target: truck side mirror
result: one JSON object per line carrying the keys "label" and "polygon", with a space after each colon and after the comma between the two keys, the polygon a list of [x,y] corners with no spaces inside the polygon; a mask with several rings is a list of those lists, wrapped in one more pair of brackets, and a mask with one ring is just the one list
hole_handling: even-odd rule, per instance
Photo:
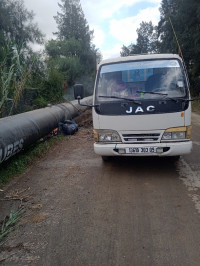
{"label": "truck side mirror", "polygon": [[74,87],[74,98],[77,99],[83,99],[84,97],[84,88],[82,84],[75,84]]}

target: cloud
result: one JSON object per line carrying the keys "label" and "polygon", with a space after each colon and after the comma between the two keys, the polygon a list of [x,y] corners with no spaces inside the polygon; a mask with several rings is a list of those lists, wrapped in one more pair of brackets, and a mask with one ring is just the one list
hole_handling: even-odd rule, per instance
{"label": "cloud", "polygon": [[39,29],[46,35],[46,39],[56,38],[54,34],[52,33],[57,31],[57,25],[54,18],[53,17],[57,15],[57,11],[61,10],[60,9],[58,6],[58,1],[52,0],[33,0],[25,0],[24,2],[26,7],[29,11],[32,10],[33,10],[35,15],[34,20],[39,25]]}
{"label": "cloud", "polygon": [[[121,49],[122,45],[129,45],[136,42],[137,36],[136,30],[139,26],[142,21],[148,22],[151,21],[155,26],[158,23],[160,14],[159,11],[159,6],[162,0],[143,0],[145,1],[137,0],[103,0],[99,1],[89,0],[81,0],[82,7],[86,18],[91,28],[91,24],[93,25],[94,33],[95,37],[93,41],[97,48],[100,48],[101,52],[103,55],[104,59],[108,57],[119,56]],[[135,16],[123,18],[124,15],[122,11],[126,7],[133,8],[134,4],[139,4],[142,2],[144,7],[144,1],[146,4],[147,9],[141,9],[137,15]]]}
{"label": "cloud", "polygon": [[93,44],[94,42],[97,47],[101,47],[101,46],[104,42],[105,38],[105,34],[103,30],[97,25],[94,26],[90,25],[90,29],[94,30],[94,33]]}
{"label": "cloud", "polygon": [[94,0],[81,0],[81,4],[85,15],[89,23],[90,25],[90,23],[94,24],[95,22],[97,23],[105,19],[112,18],[114,14],[122,8],[125,7],[133,6],[135,4],[143,2],[155,4],[160,4],[162,0],[143,0],[145,1],[137,0],[106,0],[96,1],[94,4]]}
{"label": "cloud", "polygon": [[160,14],[158,8],[158,7],[154,8],[148,8],[140,11],[136,16],[123,19],[119,20],[113,19],[110,22],[110,34],[116,39],[122,43],[126,45],[128,45],[132,43],[135,43],[137,38],[137,33],[136,31],[142,21],[143,21],[147,22],[152,21],[153,24],[156,25],[159,19]]}
{"label": "cloud", "polygon": [[122,45],[118,43],[116,44],[112,47],[109,49],[102,49],[101,52],[103,56],[103,59],[112,58],[118,57],[120,56],[120,52],[122,47]]}

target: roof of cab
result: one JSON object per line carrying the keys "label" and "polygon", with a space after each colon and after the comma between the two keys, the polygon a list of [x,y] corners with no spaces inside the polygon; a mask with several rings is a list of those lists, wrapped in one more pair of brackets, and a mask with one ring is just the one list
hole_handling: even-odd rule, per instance
{"label": "roof of cab", "polygon": [[98,65],[98,67],[105,64],[116,63],[132,61],[144,60],[155,59],[160,59],[175,58],[181,60],[181,58],[176,54],[143,54],[139,55],[134,55],[123,57],[112,58],[104,60],[101,61]]}

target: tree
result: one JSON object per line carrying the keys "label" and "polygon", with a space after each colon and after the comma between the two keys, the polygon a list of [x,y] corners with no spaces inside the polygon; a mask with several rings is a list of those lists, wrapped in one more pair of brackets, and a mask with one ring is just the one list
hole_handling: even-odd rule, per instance
{"label": "tree", "polygon": [[137,29],[138,38],[137,39],[137,46],[139,47],[140,53],[146,53],[153,52],[157,52],[158,41],[157,34],[157,28],[154,26],[153,25],[151,21],[149,22],[143,22],[140,24],[140,28]]}
{"label": "tree", "polygon": [[55,33],[57,36],[59,40],[67,40],[73,38],[81,43],[83,47],[87,48],[85,49],[90,49],[91,42],[93,35],[93,31],[90,31],[89,28],[88,24],[84,16],[84,14],[79,0],[61,0],[62,4],[59,4],[59,8],[60,7],[62,12],[57,12],[57,16],[55,16],[55,19],[58,25],[58,29],[59,31]]}
{"label": "tree", "polygon": [[137,30],[136,29],[138,36],[136,43],[137,44],[132,44],[127,47],[125,46],[122,47],[121,56],[126,56],[132,54],[140,54],[145,53],[156,52],[157,50],[158,45],[157,32],[157,28],[153,26],[152,22],[142,22]]}
{"label": "tree", "polygon": [[67,40],[59,41],[61,40],[50,40],[46,45],[46,51],[50,57],[54,58],[62,56],[75,56],[79,57],[81,54],[81,46],[79,41],[77,41],[74,37]]}
{"label": "tree", "polygon": [[57,40],[52,40],[47,43],[46,47],[46,51],[49,57],[51,64],[55,64],[55,67],[63,74],[64,78],[68,83],[70,85],[74,83],[76,79],[82,75],[87,75],[92,76],[95,71],[96,67],[97,50],[92,43],[93,31],[90,31],[88,24],[84,16],[81,5],[79,0],[61,0],[61,5],[59,2],[59,6],[62,12],[57,12],[57,16],[54,17],[58,25],[58,32],[54,33],[57,37]]}
{"label": "tree", "polygon": [[43,41],[43,35],[40,31],[37,25],[33,23],[34,16],[33,12],[27,10],[24,6],[23,0],[1,0],[0,3],[0,41],[1,47],[8,43],[12,42],[20,46],[23,42],[23,47],[27,47],[30,42],[35,42],[41,44]]}
{"label": "tree", "polygon": [[[0,61],[4,61],[4,66],[10,69],[12,66],[13,62],[12,62],[16,55],[16,51],[20,49],[20,63],[22,67],[26,67],[26,65],[33,65],[31,61],[38,57],[36,53],[34,53],[30,47],[30,43],[34,43],[35,42],[41,44],[43,41],[43,35],[40,31],[36,24],[33,23],[34,15],[32,11],[28,11],[24,6],[23,0],[1,0],[0,3]],[[37,60],[38,64],[35,64],[36,61],[34,60],[34,67],[35,73],[41,72],[38,66],[43,63]],[[36,78],[31,80],[35,82]],[[34,76],[33,71],[31,76]],[[29,79],[28,79],[30,84],[30,77]],[[37,77],[38,80],[38,74]]]}
{"label": "tree", "polygon": [[160,40],[160,44],[159,51],[161,52],[180,53],[179,44],[181,49],[185,63],[189,72],[191,82],[194,87],[197,82],[197,77],[199,76],[200,62],[199,58],[200,56],[200,33],[200,4],[199,0],[162,0],[160,11],[161,15],[161,18],[158,24],[158,35]]}
{"label": "tree", "polygon": [[132,44],[127,47],[124,45],[123,46],[121,49],[120,54],[122,57],[129,56],[131,53],[132,47],[131,49]]}
{"label": "tree", "polygon": [[23,0],[1,0],[0,3],[0,113],[3,114],[15,113],[19,111],[19,106],[24,94],[24,88],[26,88],[42,86],[42,80],[45,76],[44,68],[44,64],[39,55],[30,48],[30,43],[43,43],[43,36],[38,27],[33,21],[34,15],[32,11],[29,11],[25,8]]}
{"label": "tree", "polygon": [[[5,47],[5,56],[0,64],[0,117],[4,115],[5,113],[9,114],[13,114],[13,109],[16,109],[23,92],[25,85],[30,77],[31,76],[32,68],[35,62],[35,57],[30,56],[29,59],[24,62],[23,47],[21,46],[14,46],[10,42],[9,46]],[[10,64],[8,64],[8,59],[9,57]]]}

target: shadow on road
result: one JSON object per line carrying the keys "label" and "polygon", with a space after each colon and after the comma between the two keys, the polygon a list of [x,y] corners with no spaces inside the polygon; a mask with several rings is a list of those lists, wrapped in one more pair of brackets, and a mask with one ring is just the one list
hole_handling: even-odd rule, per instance
{"label": "shadow on road", "polygon": [[162,157],[164,158],[158,157],[113,157],[108,160],[109,161],[103,162],[104,166],[107,170],[115,169],[115,172],[127,173],[128,172],[134,176],[141,177],[141,178],[146,176],[150,177],[167,178],[176,178],[178,177],[180,160],[176,158],[172,157]]}

